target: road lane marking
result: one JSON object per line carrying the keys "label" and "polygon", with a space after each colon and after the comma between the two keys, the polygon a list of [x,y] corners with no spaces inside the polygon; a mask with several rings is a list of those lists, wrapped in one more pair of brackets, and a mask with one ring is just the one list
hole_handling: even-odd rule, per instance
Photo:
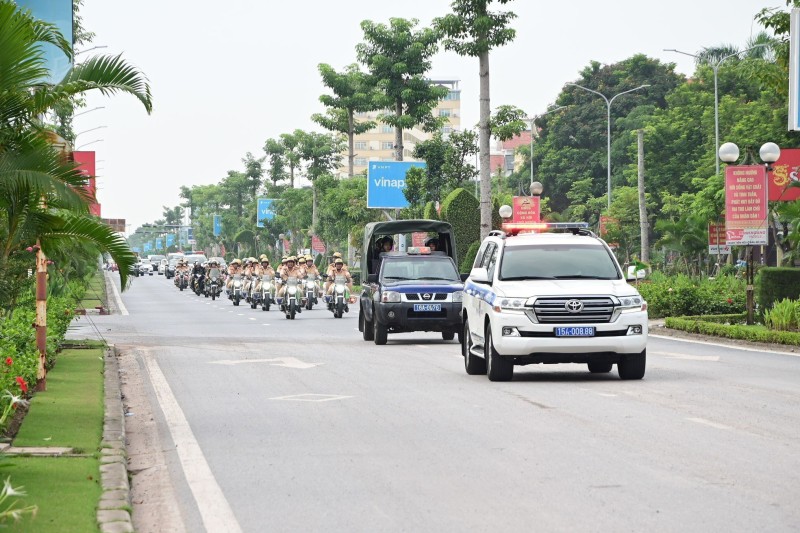
{"label": "road lane marking", "polygon": [[249,317],[249,320],[251,320],[255,321],[256,319],[257,318]]}
{"label": "road lane marking", "polygon": [[707,361],[718,362],[721,358],[718,356],[710,356],[694,355],[678,353],[654,351],[650,353],[661,355],[667,358],[674,359],[688,360],[701,361]]}
{"label": "road lane marking", "polygon": [[146,350],[144,359],[150,379],[173,441],[187,481],[198,508],[203,523],[207,531],[241,533],[241,529],[225,496],[218,484],[211,470],[184,414],[177,402],[162,371],[150,352]]}
{"label": "road lane marking", "polygon": [[325,363],[307,363],[293,357],[279,357],[281,358],[263,359],[253,359],[225,360],[213,361],[208,364],[217,364],[229,366],[250,363],[270,363],[270,366],[277,366],[289,368],[304,369],[312,368],[323,364]]}
{"label": "road lane marking", "polygon": [[722,430],[728,430],[733,429],[729,426],[701,418],[687,418],[687,420]]}
{"label": "road lane marking", "polygon": [[266,323],[261,324],[264,326],[270,326],[270,324]]}
{"label": "road lane marking", "polygon": [[239,313],[236,315],[240,316],[244,316],[244,314],[243,313]]}
{"label": "road lane marking", "polygon": [[122,315],[125,316],[130,315],[122,301],[120,293],[116,285],[113,280],[112,276],[106,271],[105,273],[106,277],[106,281],[111,285],[112,289],[112,293],[114,297],[116,305]]}
{"label": "road lane marking", "polygon": [[667,340],[712,346],[720,347],[730,349],[744,351],[749,351],[800,357],[800,353],[787,352],[783,351],[769,350],[753,347],[742,347],[726,344],[679,338],[666,335],[658,335],[648,333],[649,337]]}
{"label": "road lane marking", "polygon": [[323,402],[347,399],[352,398],[352,396],[335,395],[313,394],[302,394],[296,395],[268,398],[271,400],[297,401],[316,402]]}

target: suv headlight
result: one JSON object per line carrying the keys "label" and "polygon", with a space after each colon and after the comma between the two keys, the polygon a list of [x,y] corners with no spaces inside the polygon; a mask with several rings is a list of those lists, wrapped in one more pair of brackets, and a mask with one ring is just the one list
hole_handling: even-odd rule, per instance
{"label": "suv headlight", "polygon": [[619,306],[620,312],[625,313],[638,312],[647,310],[647,304],[642,297],[638,295],[633,296],[629,296],[619,297],[620,307]]}
{"label": "suv headlight", "polygon": [[463,301],[463,291],[456,291],[452,293],[452,301],[456,303],[459,303]]}
{"label": "suv headlight", "polygon": [[391,291],[383,291],[381,298],[381,303],[397,303],[401,302],[401,294],[397,292]]}
{"label": "suv headlight", "polygon": [[495,312],[502,312],[502,310],[509,310],[524,311],[525,305],[527,298],[514,298],[500,297],[495,300],[495,304],[494,308]]}

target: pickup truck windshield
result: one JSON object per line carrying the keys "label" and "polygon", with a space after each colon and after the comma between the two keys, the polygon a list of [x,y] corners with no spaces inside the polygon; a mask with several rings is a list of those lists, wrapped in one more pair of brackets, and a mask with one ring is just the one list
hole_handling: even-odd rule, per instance
{"label": "pickup truck windshield", "polygon": [[499,280],[550,279],[602,279],[606,280],[621,279],[621,273],[605,248],[597,245],[565,244],[551,245],[507,246],[502,258]]}
{"label": "pickup truck windshield", "polygon": [[451,259],[447,257],[431,257],[420,258],[394,258],[384,261],[382,276],[384,280],[431,280],[460,281],[459,276]]}

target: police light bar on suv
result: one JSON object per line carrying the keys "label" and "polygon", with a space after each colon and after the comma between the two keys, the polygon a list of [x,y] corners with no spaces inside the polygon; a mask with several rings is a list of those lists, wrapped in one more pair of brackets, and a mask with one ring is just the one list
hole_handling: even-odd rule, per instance
{"label": "police light bar on suv", "polygon": [[590,226],[585,222],[562,222],[548,223],[534,222],[530,223],[514,222],[508,222],[501,225],[503,231],[510,235],[516,235],[520,233],[536,233],[545,231],[560,230],[586,230]]}

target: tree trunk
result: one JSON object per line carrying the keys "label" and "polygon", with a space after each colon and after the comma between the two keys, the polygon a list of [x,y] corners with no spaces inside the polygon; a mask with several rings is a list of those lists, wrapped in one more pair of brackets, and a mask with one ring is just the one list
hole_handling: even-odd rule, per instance
{"label": "tree trunk", "polygon": [[644,169],[644,144],[643,146],[644,131],[640,129],[637,133],[638,145],[638,187],[641,248],[640,258],[643,263],[649,264],[650,260],[649,251],[649,228],[645,198]]}
{"label": "tree trunk", "polygon": [[318,225],[318,193],[317,188],[315,182],[312,182],[312,233],[316,233],[316,229]]}
{"label": "tree trunk", "polygon": [[354,149],[354,113],[352,109],[348,109],[348,177],[352,178],[354,175],[354,160],[355,156]]}
{"label": "tree trunk", "polygon": [[489,51],[479,54],[479,76],[480,80],[479,101],[479,143],[480,165],[480,236],[482,241],[489,234],[491,227],[491,180],[490,157],[490,135],[489,122],[491,109],[490,102]]}
{"label": "tree trunk", "polygon": [[47,259],[37,240],[38,249],[36,256],[36,312],[34,325],[36,333],[36,343],[39,356],[37,371],[37,378],[36,391],[46,391],[46,351],[47,329]]}
{"label": "tree trunk", "polygon": [[[403,129],[398,125],[395,129],[395,155],[396,161],[403,161]],[[396,107],[395,111],[398,118],[402,116],[403,111],[402,106],[402,101],[398,100],[396,103]]]}
{"label": "tree trunk", "polygon": [[295,177],[294,175],[295,165],[290,163],[290,188],[294,190],[294,183]]}

